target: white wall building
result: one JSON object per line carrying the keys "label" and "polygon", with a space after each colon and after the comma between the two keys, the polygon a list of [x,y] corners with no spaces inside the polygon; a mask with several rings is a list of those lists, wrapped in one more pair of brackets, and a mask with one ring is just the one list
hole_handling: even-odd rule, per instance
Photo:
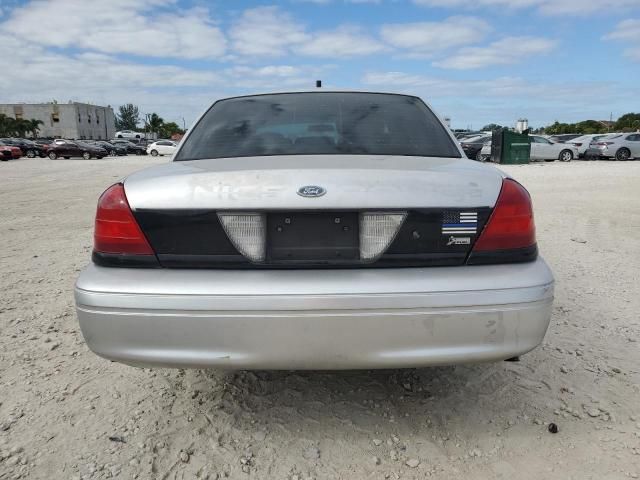
{"label": "white wall building", "polygon": [[66,104],[49,103],[39,104],[0,104],[0,113],[12,118],[29,120],[34,119],[40,120],[44,123],[39,128],[38,137],[77,139],[100,139],[107,140],[113,138],[115,134],[115,116],[113,110],[110,106],[105,107],[82,103],[71,102]]}

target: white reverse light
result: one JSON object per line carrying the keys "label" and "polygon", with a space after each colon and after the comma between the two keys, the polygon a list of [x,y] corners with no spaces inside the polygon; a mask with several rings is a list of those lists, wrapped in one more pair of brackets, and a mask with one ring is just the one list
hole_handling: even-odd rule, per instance
{"label": "white reverse light", "polygon": [[361,260],[368,261],[373,261],[380,257],[389,246],[395,237],[406,217],[406,212],[362,212],[359,218],[360,254]]}
{"label": "white reverse light", "polygon": [[230,240],[240,253],[252,262],[261,262],[265,260],[266,240],[266,222],[263,214],[255,213],[218,213],[219,219],[226,233]]}

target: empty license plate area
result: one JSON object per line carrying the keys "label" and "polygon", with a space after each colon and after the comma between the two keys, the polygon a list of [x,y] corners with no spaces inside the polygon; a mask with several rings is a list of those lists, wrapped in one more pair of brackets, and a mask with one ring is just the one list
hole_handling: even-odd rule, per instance
{"label": "empty license plate area", "polygon": [[352,212],[320,213],[296,212],[284,213],[270,213],[267,217],[267,247],[268,261],[275,262],[328,263],[340,263],[358,261],[360,256],[359,247],[358,213]]}

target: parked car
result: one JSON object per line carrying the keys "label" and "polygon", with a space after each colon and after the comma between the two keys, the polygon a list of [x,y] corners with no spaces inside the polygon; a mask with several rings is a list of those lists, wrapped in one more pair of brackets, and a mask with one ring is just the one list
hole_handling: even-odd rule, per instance
{"label": "parked car", "polygon": [[81,148],[89,150],[93,157],[95,157],[99,159],[105,157],[109,155],[109,151],[105,148],[101,146],[93,144],[88,143],[84,141],[75,141]]}
{"label": "parked car", "polygon": [[578,151],[576,147],[570,144],[564,143],[555,143],[541,136],[535,135],[530,135],[531,144],[530,159],[533,160],[538,160],[553,161],[557,159],[561,161],[570,161],[575,158],[578,158]]}
{"label": "parked car", "polygon": [[22,155],[22,151],[20,148],[13,145],[9,145],[5,144],[1,139],[0,141],[0,160],[5,161],[12,159],[19,159]]}
{"label": "parked car", "polygon": [[33,158],[37,156],[45,157],[45,150],[42,146],[37,144],[31,140],[19,138],[2,138],[0,141],[7,145],[11,145],[20,148],[22,154],[30,158]]}
{"label": "parked car", "polygon": [[127,148],[124,144],[120,143],[112,143],[110,142],[97,140],[90,143],[96,146],[100,147],[106,150],[109,156],[122,156],[127,155]]}
{"label": "parked car", "polygon": [[479,136],[462,139],[460,143],[463,150],[468,158],[473,160],[482,161],[482,157],[481,150],[484,144],[487,140],[491,141],[492,135],[479,135]]}
{"label": "parked car", "polygon": [[492,147],[492,139],[489,139],[484,142],[480,151],[480,156],[479,161],[484,162],[486,162],[491,160]]}
{"label": "parked car", "polygon": [[120,145],[125,147],[128,153],[138,155],[146,155],[146,147],[131,142],[127,140],[119,139],[115,139],[111,142],[115,145]]}
{"label": "parked car", "polygon": [[22,156],[22,150],[16,146],[10,145],[6,145],[0,140],[0,159],[4,162],[12,159],[16,160]]}
{"label": "parked car", "polygon": [[140,139],[145,137],[145,134],[142,132],[138,132],[130,130],[123,130],[115,132],[115,136],[117,138],[132,139]]}
{"label": "parked car", "polygon": [[624,161],[633,159],[640,158],[640,133],[627,133],[603,139],[597,142],[595,146],[600,152],[601,156],[607,159],[611,159],[613,158],[620,161]]}
{"label": "parked car", "polygon": [[606,134],[601,134],[593,136],[591,140],[587,149],[584,154],[584,158],[588,160],[600,159],[604,158],[602,155],[602,151],[597,144],[611,138],[619,137],[620,133],[608,133]]}
{"label": "parked car", "polygon": [[161,140],[153,143],[147,146],[146,151],[149,154],[153,156],[164,155],[173,155],[177,149],[177,143],[173,141],[169,140]]}
{"label": "parked car", "polygon": [[565,143],[570,141],[576,138],[581,136],[581,134],[559,134],[555,135],[552,135],[548,137],[549,140],[555,143]]}
{"label": "parked car", "polygon": [[81,157],[87,160],[94,157],[100,159],[107,155],[106,150],[80,141],[74,141],[61,139],[57,139],[47,147],[47,155],[50,159],[54,160],[60,157],[67,159],[73,157]]}
{"label": "parked car", "polygon": [[21,148],[25,153],[26,156],[30,158],[35,158],[36,156],[42,158],[46,158],[46,149],[42,144],[38,144],[31,140],[25,140],[25,142]]}
{"label": "parked car", "polygon": [[419,98],[407,95],[324,91],[234,97],[217,101],[185,136],[171,162],[145,169],[108,188],[98,200],[92,262],[79,276],[75,289],[76,310],[87,346],[103,357],[130,364],[169,367],[211,367],[253,369],[311,369],[388,368],[503,360],[520,355],[541,344],[551,318],[554,278],[538,251],[530,196],[522,185],[498,169],[467,159],[451,132]]}
{"label": "parked car", "polygon": [[584,158],[587,150],[588,150],[593,139],[599,135],[595,134],[586,134],[588,135],[583,135],[570,140],[564,143],[567,143],[573,145],[577,148],[578,152],[579,158]]}

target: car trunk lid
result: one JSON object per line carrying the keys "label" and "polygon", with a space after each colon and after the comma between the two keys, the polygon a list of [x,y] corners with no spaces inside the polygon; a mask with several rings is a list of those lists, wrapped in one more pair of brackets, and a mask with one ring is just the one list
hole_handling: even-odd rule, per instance
{"label": "car trunk lid", "polygon": [[[154,248],[162,265],[176,267],[249,266],[256,268],[323,266],[381,266],[450,265],[463,263],[488,217],[500,191],[503,176],[498,170],[462,159],[386,156],[298,155],[294,156],[254,157],[177,162],[145,170],[128,177],[125,182],[126,195],[137,219]],[[242,246],[221,215],[234,215],[240,226],[243,220],[237,214],[245,215],[245,220],[255,220],[262,231],[264,246],[263,256],[254,258],[242,253]],[[378,242],[379,255],[365,256],[366,241]],[[311,196],[304,195],[306,187],[311,187]]]}

